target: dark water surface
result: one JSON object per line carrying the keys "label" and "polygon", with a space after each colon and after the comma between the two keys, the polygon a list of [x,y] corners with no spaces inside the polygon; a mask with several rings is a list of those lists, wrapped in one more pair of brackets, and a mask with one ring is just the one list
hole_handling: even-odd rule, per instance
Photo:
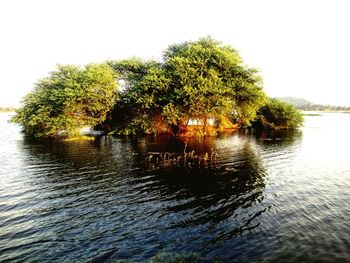
{"label": "dark water surface", "polygon": [[196,155],[202,155],[213,149],[218,152],[217,160],[191,164],[162,162],[149,163],[145,160],[147,152],[160,151],[183,152],[184,142],[167,137],[128,138],[100,137],[93,141],[64,141],[48,142],[32,140],[24,137],[17,126],[7,123],[8,114],[0,114],[0,262],[99,262],[165,260],[178,257],[203,262],[275,261],[280,262],[350,262],[350,142],[349,137],[350,115],[329,113],[321,116],[307,116],[304,129],[292,132],[268,132],[257,134],[246,132],[238,132],[215,138],[193,139],[188,141],[188,151],[194,150]]}

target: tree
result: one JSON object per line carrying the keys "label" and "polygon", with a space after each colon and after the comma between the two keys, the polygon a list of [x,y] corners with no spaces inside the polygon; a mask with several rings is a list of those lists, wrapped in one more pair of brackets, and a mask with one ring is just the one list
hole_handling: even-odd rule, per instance
{"label": "tree", "polygon": [[301,112],[294,106],[285,102],[283,102],[277,99],[269,99],[268,103],[264,106],[258,111],[258,116],[257,120],[253,126],[271,129],[294,129],[300,127],[303,123],[303,116]]}
{"label": "tree", "polygon": [[94,126],[105,120],[107,112],[114,106],[117,95],[117,85],[115,72],[106,64],[91,64],[83,68],[75,66],[67,66],[59,65],[57,71],[51,72],[49,76],[38,81],[35,85],[34,90],[25,97],[22,103],[24,105],[17,112],[12,121],[16,122],[22,125],[26,133],[39,137],[46,137],[69,136],[75,135],[82,126]]}
{"label": "tree", "polygon": [[118,127],[117,132],[124,134],[149,133],[157,133],[156,124],[157,118],[161,117],[162,109],[170,98],[168,91],[169,80],[167,78],[161,63],[154,61],[147,61],[137,58],[132,58],[124,60],[107,62],[118,74],[121,85],[120,99],[118,100],[112,113],[112,119],[106,123],[113,127]]}
{"label": "tree", "polygon": [[[99,124],[103,127],[121,134],[152,133],[171,132],[175,134],[189,131],[188,120],[196,120],[201,124],[197,130],[202,134],[213,133],[213,127],[209,127],[209,120],[215,119],[216,128],[232,126],[231,121],[243,126],[248,126],[256,119],[258,110],[260,119],[264,125],[272,124],[276,127],[291,127],[300,122],[299,115],[287,106],[270,101],[266,108],[267,98],[262,87],[262,82],[257,70],[246,66],[236,50],[208,37],[197,40],[171,45],[165,50],[161,61],[145,60],[134,58],[118,61],[110,61],[104,64],[91,64],[83,68],[72,66],[59,66],[57,71],[51,73],[48,77],[38,81],[33,91],[24,98],[23,105],[12,120],[22,125],[27,133],[39,137],[72,136],[83,126],[95,126]],[[277,114],[280,108],[286,116]],[[122,88],[117,92],[118,83]]]}
{"label": "tree", "polygon": [[125,88],[117,105],[116,111],[123,115],[120,109],[125,109],[127,116],[122,122],[127,126],[127,131],[133,133],[137,131],[152,132],[157,131],[155,117],[159,117],[175,133],[186,128],[189,119],[195,119],[201,121],[204,132],[210,119],[220,120],[222,116],[227,117],[233,116],[241,124],[249,124],[255,117],[256,112],[265,102],[265,95],[262,89],[262,82],[255,69],[249,68],[244,65],[237,51],[228,46],[224,46],[208,37],[197,41],[171,45],[164,52],[162,62],[148,61],[143,61],[139,59],[132,59],[121,61],[115,61],[109,63],[120,77]]}
{"label": "tree", "polygon": [[249,125],[251,120],[255,118],[256,111],[265,103],[265,95],[263,91],[261,79],[257,74],[257,70],[245,66],[240,56],[236,50],[229,46],[224,46],[209,37],[193,42],[188,42],[181,44],[170,46],[165,52],[165,63],[170,72],[172,80],[174,92],[177,96],[177,100],[180,111],[186,113],[188,118],[202,119],[202,123],[206,124],[208,118],[217,118],[234,114],[234,118],[241,124]]}

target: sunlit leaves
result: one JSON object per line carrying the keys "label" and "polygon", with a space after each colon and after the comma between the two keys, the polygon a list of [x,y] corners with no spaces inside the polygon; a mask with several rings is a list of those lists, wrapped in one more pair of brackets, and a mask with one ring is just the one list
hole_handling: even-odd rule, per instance
{"label": "sunlit leaves", "polygon": [[155,116],[161,116],[164,122],[171,127],[184,125],[191,119],[196,119],[205,124],[210,119],[219,119],[223,116],[228,117],[232,116],[238,123],[247,124],[255,118],[257,110],[265,103],[265,95],[262,89],[262,84],[256,70],[245,66],[237,51],[228,46],[224,46],[209,37],[195,41],[171,45],[164,51],[163,62],[149,61],[133,58],[126,60],[108,62],[117,73],[124,84],[120,100],[116,106],[114,115],[119,117],[119,124],[123,129],[144,132],[140,126],[151,126],[155,124]]}
{"label": "sunlit leaves", "polygon": [[[29,94],[24,98],[23,107],[19,109],[13,120],[21,124],[27,133],[40,137],[54,137],[61,134],[68,135],[73,135],[79,127],[86,125],[93,126],[104,121],[108,112],[109,117],[104,123],[104,127],[113,128],[118,133],[125,134],[169,132],[171,129],[175,134],[186,128],[191,119],[203,124],[203,134],[205,134],[205,127],[210,119],[217,121],[231,119],[242,126],[249,125],[256,118],[259,108],[261,121],[269,125],[292,127],[298,126],[302,121],[298,112],[287,106],[271,100],[267,106],[263,107],[268,101],[262,87],[262,81],[257,70],[244,65],[242,59],[236,50],[229,46],[225,46],[209,37],[169,46],[164,52],[162,61],[148,61],[133,57],[129,59],[114,61],[110,61],[105,64],[91,64],[83,68],[72,66],[58,66],[58,70],[36,83],[34,91]],[[121,86],[117,94],[117,84]]]}
{"label": "sunlit leaves", "polygon": [[115,73],[107,64],[91,64],[83,68],[68,65],[68,66],[59,65],[57,71],[52,72],[49,76],[37,82],[33,91],[26,96],[23,101],[23,105],[12,120],[21,124],[26,132],[37,137],[55,137],[61,135],[71,136],[75,134],[79,128],[86,125],[93,126],[105,120],[106,114],[114,105],[117,94],[117,85]]}
{"label": "sunlit leaves", "polygon": [[181,44],[170,46],[164,53],[164,65],[171,80],[170,85],[170,90],[173,91],[177,99],[173,105],[178,111],[186,114],[188,118],[202,119],[204,122],[210,118],[215,118],[221,115],[229,115],[234,112],[238,114],[235,117],[241,123],[247,124],[254,119],[256,111],[265,103],[265,96],[262,89],[261,80],[256,71],[243,65],[242,60],[237,51],[230,47],[224,46],[210,38],[203,38],[195,42],[188,42]]}
{"label": "sunlit leaves", "polygon": [[269,99],[268,103],[258,111],[258,119],[257,123],[265,128],[281,129],[285,129],[296,128],[303,124],[303,115],[298,111],[296,107],[292,105],[285,102],[280,101],[276,99]]}

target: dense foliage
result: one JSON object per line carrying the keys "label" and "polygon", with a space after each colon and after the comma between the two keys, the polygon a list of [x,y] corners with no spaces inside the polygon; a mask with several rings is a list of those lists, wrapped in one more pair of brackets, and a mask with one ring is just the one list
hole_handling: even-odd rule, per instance
{"label": "dense foliage", "polygon": [[39,137],[55,137],[60,135],[69,136],[76,134],[78,129],[84,126],[93,126],[105,120],[106,114],[114,105],[117,93],[116,92],[117,85],[115,73],[107,64],[91,64],[83,68],[72,66],[58,66],[57,71],[53,72],[47,77],[38,81],[35,85],[34,90],[25,97],[23,101],[23,106],[17,110],[17,113],[12,120],[22,125],[26,133]]}
{"label": "dense foliage", "polygon": [[170,46],[164,53],[165,60],[164,65],[171,79],[170,88],[175,98],[172,107],[177,115],[182,119],[186,119],[190,118],[200,120],[205,126],[209,118],[213,118],[217,119],[221,116],[227,116],[235,111],[237,120],[242,123],[248,123],[253,119],[258,108],[264,104],[265,95],[263,93],[261,80],[255,69],[248,68],[243,64],[242,60],[237,51],[228,46],[223,46],[210,38],[205,38],[195,42],[189,42],[182,44]]}
{"label": "dense foliage", "polygon": [[303,116],[301,112],[294,106],[285,102],[275,99],[269,99],[268,103],[264,106],[258,111],[258,117],[255,123],[256,126],[264,128],[273,129],[290,129],[300,127],[303,123]]}
{"label": "dense foliage", "polygon": [[122,61],[114,61],[108,62],[119,76],[123,87],[120,100],[117,104],[114,114],[114,123],[121,133],[152,132],[158,132],[165,127],[160,127],[159,123],[166,124],[175,133],[186,127],[190,119],[198,120],[205,130],[209,119],[214,119],[218,121],[223,117],[230,117],[242,124],[248,124],[255,118],[257,110],[265,103],[265,95],[262,89],[262,84],[256,70],[245,66],[236,50],[228,46],[223,46],[210,38],[204,38],[194,42],[187,42],[170,46],[164,53],[162,62],[146,61],[134,58]]}
{"label": "dense foliage", "polygon": [[113,111],[111,120],[107,120],[105,123],[114,128],[118,128],[118,132],[125,134],[148,133],[156,133],[156,117],[162,113],[164,107],[168,101],[172,99],[168,93],[168,85],[169,81],[160,63],[153,61],[146,61],[136,58],[132,58],[126,60],[109,62],[109,64],[119,76],[119,82],[121,86],[120,98],[117,102]]}
{"label": "dense foliage", "polygon": [[236,50],[207,37],[198,40],[171,45],[165,50],[161,61],[145,60],[134,58],[108,62],[104,64],[92,64],[82,68],[74,66],[59,66],[57,71],[51,73],[48,77],[38,81],[33,91],[24,98],[23,105],[12,120],[23,126],[26,133],[39,137],[72,136],[83,126],[97,126],[120,134],[159,133],[163,132],[176,134],[189,131],[189,121],[196,121],[200,133],[204,135],[221,128],[235,127],[232,123],[242,126],[248,126],[256,119],[258,111],[260,120],[264,127],[279,127],[294,128],[301,124],[300,114],[291,106],[271,99],[265,107],[268,100],[262,88],[262,82],[257,70],[246,66]]}

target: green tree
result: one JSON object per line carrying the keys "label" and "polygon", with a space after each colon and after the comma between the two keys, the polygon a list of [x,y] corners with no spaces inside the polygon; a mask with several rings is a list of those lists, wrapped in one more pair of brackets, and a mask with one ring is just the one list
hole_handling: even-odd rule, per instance
{"label": "green tree", "polygon": [[127,115],[120,123],[125,125],[127,133],[133,133],[137,131],[152,132],[156,130],[154,118],[159,115],[165,123],[176,133],[181,127],[185,127],[190,119],[195,119],[201,121],[204,131],[210,118],[220,120],[223,116],[228,117],[233,115],[239,123],[247,125],[255,118],[257,110],[265,103],[265,95],[262,89],[262,82],[255,69],[249,68],[244,65],[237,51],[228,46],[224,46],[209,37],[192,42],[187,42],[170,46],[165,50],[162,62],[148,61],[133,58],[128,60],[108,62],[117,73],[124,87],[120,100],[117,104],[115,116],[123,116],[126,111]]}
{"label": "green tree", "polygon": [[227,116],[234,113],[234,118],[241,124],[249,125],[251,120],[255,118],[256,111],[265,103],[265,95],[262,89],[262,84],[261,79],[258,75],[256,70],[245,66],[240,56],[236,50],[229,46],[224,46],[211,38],[207,37],[194,42],[188,42],[171,46],[164,52],[165,67],[167,68],[172,80],[172,86],[175,96],[176,105],[180,112],[188,118],[200,119],[205,126],[209,118],[213,118],[220,119],[220,116]]}
{"label": "green tree", "polygon": [[107,112],[114,106],[117,95],[117,85],[115,72],[106,64],[91,64],[83,68],[75,66],[67,66],[59,65],[57,71],[51,72],[49,76],[38,81],[35,85],[34,90],[23,99],[22,106],[17,112],[12,121],[16,122],[22,125],[26,133],[39,137],[71,136],[76,134],[79,128],[83,126],[94,126],[105,120]]}
{"label": "green tree", "polygon": [[255,121],[255,126],[260,127],[271,129],[294,129],[302,126],[303,122],[303,116],[301,112],[294,106],[285,102],[283,102],[277,99],[269,99],[268,103],[264,106],[258,111],[258,117],[256,123]]}
{"label": "green tree", "polygon": [[106,122],[111,126],[118,127],[117,132],[124,134],[149,133],[157,133],[155,118],[161,117],[162,109],[169,100],[170,96],[168,89],[169,81],[166,77],[164,69],[160,63],[155,61],[147,61],[137,58],[131,58],[120,61],[112,61],[108,62],[118,75],[121,86],[120,98],[116,104],[112,114],[112,119]]}

